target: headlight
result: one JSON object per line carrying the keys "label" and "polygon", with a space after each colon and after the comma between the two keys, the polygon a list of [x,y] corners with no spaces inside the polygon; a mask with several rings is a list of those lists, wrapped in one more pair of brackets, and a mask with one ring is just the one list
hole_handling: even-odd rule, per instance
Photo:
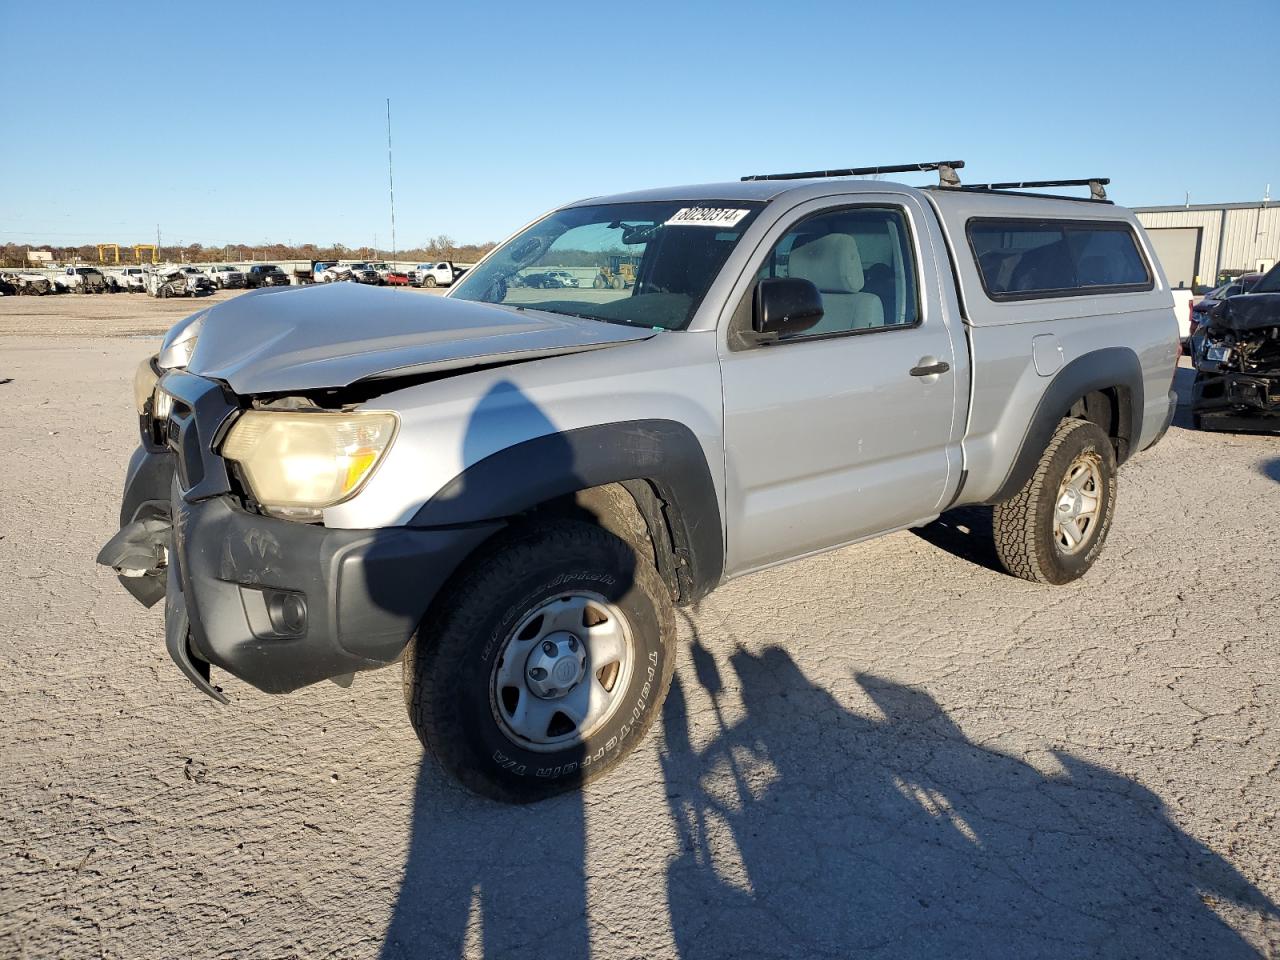
{"label": "headlight", "polygon": [[353,497],[372,474],[395,436],[399,418],[392,412],[329,413],[325,412],[251,410],[239,416],[230,430],[221,450],[223,456],[240,464],[253,495],[269,514],[291,519],[308,520],[319,519],[319,510]]}
{"label": "headlight", "polygon": [[135,372],[133,382],[133,390],[135,402],[139,416],[145,415],[147,404],[151,399],[159,378],[152,366],[152,358],[147,356],[138,366]]}

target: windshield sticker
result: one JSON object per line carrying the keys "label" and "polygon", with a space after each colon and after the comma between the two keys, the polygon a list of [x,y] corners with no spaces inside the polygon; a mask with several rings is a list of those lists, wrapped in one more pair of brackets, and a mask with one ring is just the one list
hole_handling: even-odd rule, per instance
{"label": "windshield sticker", "polygon": [[668,226],[703,226],[719,228],[733,227],[751,211],[744,209],[710,208],[693,207],[695,208],[682,208],[664,223]]}

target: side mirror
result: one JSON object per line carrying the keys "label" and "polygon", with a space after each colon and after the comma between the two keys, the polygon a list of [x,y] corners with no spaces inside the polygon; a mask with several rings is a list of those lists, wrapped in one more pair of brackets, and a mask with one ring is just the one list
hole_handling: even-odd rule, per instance
{"label": "side mirror", "polygon": [[753,328],[759,341],[772,341],[811,329],[824,316],[824,309],[821,294],[811,281],[799,278],[767,278],[758,282],[754,293],[753,308]]}

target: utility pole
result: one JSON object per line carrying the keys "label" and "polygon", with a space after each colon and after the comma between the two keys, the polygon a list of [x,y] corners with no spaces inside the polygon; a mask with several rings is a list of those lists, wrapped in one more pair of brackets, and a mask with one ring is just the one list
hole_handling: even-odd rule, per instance
{"label": "utility pole", "polygon": [[394,207],[394,184],[392,158],[391,120],[390,101],[389,96],[386,100],[388,163],[390,208],[391,232],[391,258],[393,265],[396,257],[395,218]]}
{"label": "utility pole", "polygon": [[159,224],[156,225],[156,257],[160,258],[161,240],[161,233]]}

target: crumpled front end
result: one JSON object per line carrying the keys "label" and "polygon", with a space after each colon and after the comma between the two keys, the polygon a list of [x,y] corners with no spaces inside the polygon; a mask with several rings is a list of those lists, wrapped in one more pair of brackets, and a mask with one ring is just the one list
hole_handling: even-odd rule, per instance
{"label": "crumpled front end", "polygon": [[391,528],[368,530],[336,529],[262,515],[238,485],[233,469],[217,452],[229,426],[242,411],[239,401],[222,383],[170,369],[155,396],[169,397],[160,417],[153,399],[141,418],[142,443],[131,459],[123,498],[120,532],[103,547],[97,561],[114,569],[129,592],[148,608],[164,598],[166,648],[181,672],[206,694],[225,703],[225,696],[212,680],[211,667],[216,666],[266,692],[276,693],[390,664],[398,659],[440,587],[462,561],[495,528],[478,525],[464,529]]}
{"label": "crumpled front end", "polygon": [[1202,428],[1247,431],[1280,431],[1280,294],[1255,294],[1233,297],[1214,308],[1208,324],[1197,332],[1193,355],[1197,373],[1193,389],[1192,412]]}

